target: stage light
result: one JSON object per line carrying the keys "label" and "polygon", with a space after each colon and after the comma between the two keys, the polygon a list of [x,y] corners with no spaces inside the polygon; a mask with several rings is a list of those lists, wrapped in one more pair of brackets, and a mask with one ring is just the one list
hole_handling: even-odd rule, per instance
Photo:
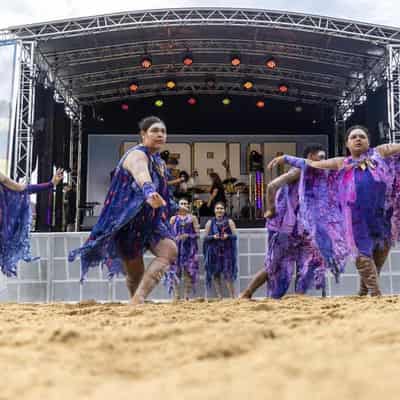
{"label": "stage light", "polygon": [[193,63],[193,58],[191,53],[186,53],[183,59],[183,64],[186,66],[191,66]]}
{"label": "stage light", "polygon": [[143,68],[146,69],[150,68],[152,65],[152,61],[150,57],[148,56],[143,56],[140,63]]}
{"label": "stage light", "polygon": [[303,107],[301,105],[297,105],[295,106],[295,110],[297,113],[301,113],[303,111]]}
{"label": "stage light", "polygon": [[273,70],[273,69],[277,68],[278,65],[276,60],[273,58],[268,59],[265,63],[265,66],[269,69]]}
{"label": "stage light", "polygon": [[241,61],[239,56],[235,55],[236,56],[232,56],[231,60],[231,64],[232,66],[237,67],[241,64]]}
{"label": "stage light", "polygon": [[155,106],[158,107],[162,107],[164,105],[164,101],[161,99],[156,99],[154,103]]}
{"label": "stage light", "polygon": [[225,106],[227,106],[231,104],[231,99],[228,97],[226,97],[222,99],[222,104]]}
{"label": "stage light", "polygon": [[252,81],[248,80],[243,83],[243,87],[244,89],[248,90],[252,89],[254,85]]}
{"label": "stage light", "polygon": [[138,90],[139,86],[136,82],[132,82],[129,86],[129,89],[131,93],[135,93]]}
{"label": "stage light", "polygon": [[166,82],[166,87],[171,90],[176,88],[176,82],[173,80],[171,79]]}
{"label": "stage light", "polygon": [[121,109],[124,111],[128,111],[129,109],[129,105],[125,103],[121,104]]}
{"label": "stage light", "polygon": [[189,97],[187,101],[188,104],[192,106],[193,106],[197,104],[197,101],[195,97]]}
{"label": "stage light", "polygon": [[286,94],[288,92],[289,88],[287,85],[282,83],[282,85],[281,83],[278,87],[279,92],[282,94]]}
{"label": "stage light", "polygon": [[256,103],[256,107],[259,108],[264,108],[265,104],[266,103],[262,100],[258,100]]}

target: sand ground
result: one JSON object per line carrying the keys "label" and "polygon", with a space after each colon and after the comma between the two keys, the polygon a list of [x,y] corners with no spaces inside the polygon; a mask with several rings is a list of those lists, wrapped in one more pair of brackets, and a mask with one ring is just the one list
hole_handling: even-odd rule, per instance
{"label": "sand ground", "polygon": [[90,302],[73,305],[67,304],[34,305],[26,304],[0,304],[0,399],[53,399],[57,400],[72,399],[233,399],[364,399],[400,399],[400,297],[366,298],[339,298],[327,299],[290,296],[280,301],[268,300],[245,302],[233,301],[211,302],[201,301],[170,304],[147,304],[137,309],[125,304],[98,304]]}

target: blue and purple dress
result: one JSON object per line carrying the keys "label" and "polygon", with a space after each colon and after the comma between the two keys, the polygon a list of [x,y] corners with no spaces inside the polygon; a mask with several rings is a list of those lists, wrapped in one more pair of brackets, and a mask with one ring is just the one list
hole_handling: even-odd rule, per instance
{"label": "blue and purple dress", "polygon": [[0,264],[1,272],[8,277],[17,276],[17,265],[19,261],[31,262],[36,260],[40,257],[33,257],[31,253],[30,234],[32,219],[32,212],[30,202],[30,194],[36,193],[49,190],[53,188],[53,184],[49,182],[32,185],[28,185],[26,189],[20,192],[9,189],[4,184],[0,183]]}
{"label": "blue and purple dress", "polygon": [[276,215],[272,218],[268,219],[266,225],[268,231],[267,248],[265,259],[265,268],[268,274],[267,289],[267,295],[276,298],[280,298],[285,295],[290,285],[293,276],[296,270],[295,293],[305,294],[310,288],[321,289],[325,288],[326,265],[318,249],[314,246],[306,232],[300,232],[298,222],[299,200],[299,182],[290,184],[287,184],[278,191],[276,197]]}
{"label": "blue and purple dress", "polygon": [[306,165],[303,166],[300,187],[300,220],[304,229],[308,231],[314,244],[319,247],[325,259],[338,265],[342,270],[349,256],[355,258],[361,255],[372,258],[374,251],[399,240],[400,222],[400,169],[399,156],[394,156],[383,158],[376,149],[370,149],[358,159],[345,158],[342,170],[336,171],[321,171]]}
{"label": "blue and purple dress", "polygon": [[[121,159],[116,169],[98,221],[83,246],[70,252],[68,261],[72,262],[79,254],[81,260],[81,280],[83,281],[88,272],[89,268],[104,264],[109,268],[109,278],[123,271],[122,259],[134,259],[143,255],[146,250],[154,246],[162,239],[168,238],[173,239],[169,224],[170,215],[175,213],[176,205],[169,196],[167,181],[166,166],[158,153],[151,153],[148,148],[142,145],[130,148]],[[148,167],[152,180],[157,192],[163,197],[167,205],[154,210],[147,202],[141,189],[133,177],[123,166],[124,161],[131,151],[142,151],[148,156]]]}
{"label": "blue and purple dress", "polygon": [[[171,266],[169,270],[166,274],[166,283],[170,294],[174,288],[174,284],[179,282],[182,277],[183,272],[185,272],[191,277],[193,293],[195,290],[195,286],[198,280],[199,267],[198,250],[198,239],[199,235],[196,233],[191,214],[184,216],[177,214],[175,220],[171,227],[173,236],[174,236],[178,250],[178,255],[176,261]],[[183,234],[189,235],[186,239],[178,239],[178,237]]]}
{"label": "blue and purple dress", "polygon": [[[213,277],[219,278],[223,278],[227,281],[234,282],[237,278],[237,274],[238,270],[237,265],[237,237],[233,233],[229,225],[229,220],[226,216],[219,220],[215,217],[211,219],[211,228],[206,238],[205,236],[203,247],[204,263],[206,274],[206,283],[208,287],[211,287]],[[228,235],[228,238],[224,240],[220,239],[215,239],[213,235],[223,236],[224,234]]]}

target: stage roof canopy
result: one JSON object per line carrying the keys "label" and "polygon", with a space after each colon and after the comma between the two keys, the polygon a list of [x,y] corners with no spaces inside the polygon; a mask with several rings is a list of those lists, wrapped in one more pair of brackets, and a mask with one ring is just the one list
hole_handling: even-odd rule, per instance
{"label": "stage roof canopy", "polygon": [[[59,86],[80,104],[90,104],[159,95],[221,93],[252,95],[315,103],[337,104],[344,115],[355,103],[363,101],[367,90],[378,87],[384,78],[386,66],[386,47],[390,44],[400,44],[400,29],[347,20],[289,12],[247,9],[187,8],[128,12],[13,27],[5,31],[8,37],[37,42],[37,62],[42,69],[46,69]],[[152,66],[145,70],[140,64],[144,55],[151,58]],[[193,58],[192,66],[185,66],[182,59],[189,52]],[[176,88],[168,90],[165,85],[167,79],[176,80]],[[276,69],[268,69],[265,64],[272,57],[277,63]],[[129,90],[129,84],[134,81],[138,84],[138,91],[132,95]],[[243,86],[244,80],[251,80],[255,86],[247,91]],[[240,57],[240,66],[233,67],[230,60],[234,56]],[[278,89],[279,84],[287,84],[288,92],[282,95]]]}

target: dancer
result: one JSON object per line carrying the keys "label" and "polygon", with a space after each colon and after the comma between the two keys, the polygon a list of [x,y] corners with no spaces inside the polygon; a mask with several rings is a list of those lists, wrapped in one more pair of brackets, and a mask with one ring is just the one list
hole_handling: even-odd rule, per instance
{"label": "dancer", "polygon": [[[90,267],[94,267],[104,263],[108,266],[110,277],[120,272],[125,273],[132,304],[143,303],[148,295],[158,283],[171,264],[176,260],[177,250],[169,225],[169,216],[175,212],[174,205],[169,196],[165,163],[160,157],[159,150],[166,142],[167,135],[165,123],[158,118],[152,116],[143,119],[139,124],[142,143],[128,150],[119,162],[100,216],[89,237],[82,247],[71,252],[69,258],[72,262],[79,254],[81,259],[81,277],[83,281]],[[156,256],[145,272],[143,261],[143,254],[148,248]]]}
{"label": "dancer", "polygon": [[[285,155],[272,160],[269,167],[286,163],[302,169],[302,184],[300,188],[300,218],[305,227],[310,233],[313,240],[322,250],[326,259],[327,255],[338,264],[344,265],[347,256],[352,255],[356,262],[356,266],[360,276],[360,286],[359,295],[364,296],[369,293],[373,296],[381,295],[378,277],[386,259],[393,240],[399,241],[400,223],[400,165],[399,160],[400,144],[386,144],[370,149],[368,130],[362,126],[352,126],[346,133],[346,146],[350,153],[348,158],[341,157],[320,161],[311,161]],[[326,238],[331,238],[331,244],[344,235],[346,248],[340,249],[334,245],[328,247],[324,245]],[[317,175],[313,174],[313,168],[331,170],[331,172]],[[330,215],[335,215],[333,224]]]}
{"label": "dancer", "polygon": [[20,260],[30,262],[36,259],[32,257],[30,243],[30,232],[32,219],[30,201],[29,203],[30,194],[51,190],[63,179],[63,169],[57,169],[56,173],[49,182],[38,184],[22,184],[15,181],[0,173],[0,265],[2,273],[8,277],[17,275],[17,265]]}
{"label": "dancer", "polygon": [[[288,290],[293,274],[296,269],[295,289],[296,293],[303,294],[312,287],[325,290],[325,269],[318,253],[313,247],[309,238],[304,234],[299,234],[297,228],[298,196],[298,183],[301,172],[299,168],[292,168],[290,171],[276,178],[267,185],[267,209],[265,214],[268,233],[268,247],[265,260],[265,266],[253,278],[247,287],[239,297],[243,299],[250,299],[256,290],[268,280],[267,294],[275,298],[281,298]],[[326,158],[326,154],[321,145],[313,144],[305,148],[303,155],[308,159],[317,161]],[[278,209],[276,213],[276,204]]]}
{"label": "dancer", "polygon": [[183,299],[189,300],[190,293],[195,291],[195,287],[197,282],[199,270],[198,249],[198,242],[200,229],[198,221],[196,217],[189,212],[189,201],[185,198],[181,198],[178,203],[179,209],[177,215],[171,218],[170,222],[173,234],[177,243],[178,253],[177,259],[172,265],[170,269],[166,274],[166,282],[169,293],[173,292],[175,301],[180,299],[180,288],[182,282],[183,284]]}
{"label": "dancer", "polygon": [[203,249],[204,257],[204,262],[206,273],[206,283],[208,287],[211,287],[212,280],[214,280],[216,292],[219,299],[222,299],[222,277],[225,281],[229,292],[230,297],[235,298],[234,283],[237,277],[237,253],[236,228],[234,222],[225,216],[225,207],[223,203],[219,202],[215,204],[215,217],[207,222],[205,228],[205,237]]}

